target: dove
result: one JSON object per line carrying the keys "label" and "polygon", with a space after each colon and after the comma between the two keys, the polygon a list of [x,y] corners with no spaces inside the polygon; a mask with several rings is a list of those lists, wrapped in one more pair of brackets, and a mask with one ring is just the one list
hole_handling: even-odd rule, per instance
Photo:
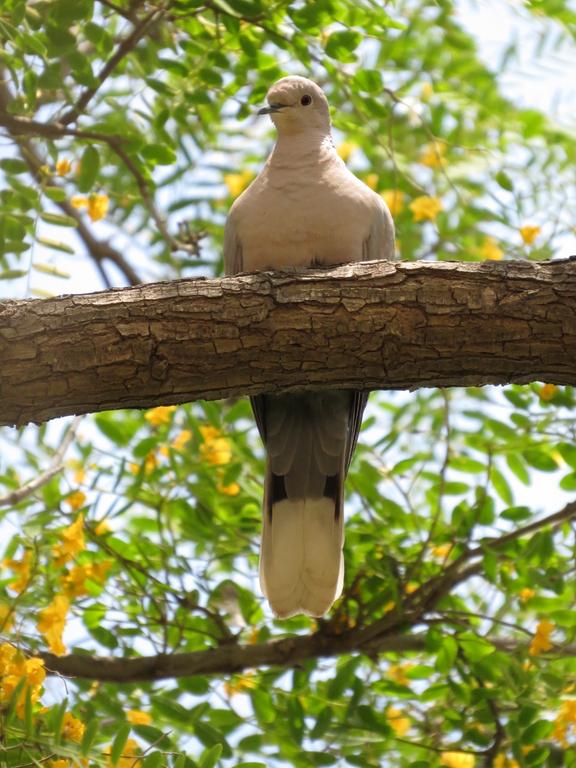
{"label": "dove", "polygon": [[[343,263],[394,258],[394,225],[385,201],[352,173],[338,155],[332,136],[329,107],[325,94],[317,84],[302,76],[287,76],[274,83],[267,93],[267,106],[259,110],[259,115],[269,115],[277,131],[277,141],[261,172],[229,208],[224,235],[224,268],[227,276],[243,272],[336,266]],[[259,572],[261,589],[278,619],[300,614],[321,618],[341,594],[344,574],[343,546],[344,538],[344,482],[357,441],[368,393],[348,389],[261,395],[250,400],[267,456],[264,485],[263,525]]]}

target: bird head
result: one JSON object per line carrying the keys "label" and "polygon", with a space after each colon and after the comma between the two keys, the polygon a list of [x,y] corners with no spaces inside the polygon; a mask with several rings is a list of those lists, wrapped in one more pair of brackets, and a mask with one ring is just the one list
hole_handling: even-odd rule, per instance
{"label": "bird head", "polygon": [[269,90],[267,94],[268,106],[259,110],[258,114],[269,114],[279,133],[298,133],[308,131],[330,133],[330,119],[328,102],[321,88],[311,80],[298,76],[288,76],[277,81]]}

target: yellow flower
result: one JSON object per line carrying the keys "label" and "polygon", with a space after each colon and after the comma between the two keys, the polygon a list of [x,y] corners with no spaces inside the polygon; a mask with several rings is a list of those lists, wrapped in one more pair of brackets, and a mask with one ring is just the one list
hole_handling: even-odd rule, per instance
{"label": "yellow flower", "polygon": [[410,583],[406,584],[405,589],[406,594],[411,594],[415,592],[419,587],[419,585],[415,582],[408,582]]}
{"label": "yellow flower", "polygon": [[158,449],[158,453],[163,457],[165,458],[169,458],[170,453],[169,448],[167,445],[161,445]]}
{"label": "yellow flower", "polygon": [[63,643],[62,636],[64,629],[69,608],[69,599],[63,594],[57,594],[50,605],[40,612],[37,627],[39,631],[43,634],[51,651],[57,655],[62,655],[66,653],[66,648]]}
{"label": "yellow flower", "polygon": [[446,149],[445,144],[438,142],[433,142],[427,145],[426,145],[420,157],[420,163],[431,168],[439,168],[445,165],[446,161],[444,156]]}
{"label": "yellow flower", "polygon": [[65,712],[62,724],[62,735],[65,739],[79,743],[81,742],[85,731],[85,726],[80,719],[77,718],[69,712]]}
{"label": "yellow flower", "polygon": [[86,495],[82,491],[78,490],[70,494],[66,499],[67,504],[71,507],[72,510],[76,511],[84,506],[86,499]]}
{"label": "yellow flower", "polygon": [[106,519],[102,519],[96,526],[94,530],[95,534],[98,536],[104,535],[112,530],[109,521]]}
{"label": "yellow flower", "polygon": [[43,661],[38,658],[27,659],[12,645],[5,643],[0,648],[0,703],[5,704],[10,701],[18,685],[25,681],[16,705],[16,713],[21,719],[24,715],[27,697],[29,694],[32,704],[36,703],[42,691],[42,687],[46,674]]}
{"label": "yellow flower", "polygon": [[393,218],[395,218],[401,213],[404,208],[404,193],[396,189],[394,190],[386,190],[380,193],[390,212]]}
{"label": "yellow flower", "polygon": [[216,466],[226,464],[230,462],[232,457],[232,452],[230,446],[230,441],[217,429],[211,426],[201,426],[199,429],[203,439],[203,443],[199,448],[202,459],[208,463]]}
{"label": "yellow flower", "polygon": [[62,158],[57,161],[56,166],[56,171],[58,176],[66,176],[70,172],[72,168],[72,164],[70,160],[66,158]]}
{"label": "yellow flower", "polygon": [[189,430],[183,430],[175,437],[171,444],[174,449],[179,451],[183,450],[187,443],[191,440],[192,436],[192,432]]}
{"label": "yellow flower", "polygon": [[158,465],[157,457],[153,450],[146,455],[144,462],[144,471],[146,475],[151,474]]}
{"label": "yellow flower", "polygon": [[226,187],[231,197],[236,197],[240,195],[253,179],[254,175],[251,171],[246,170],[238,174],[225,174],[223,178]]}
{"label": "yellow flower", "polygon": [[0,633],[7,632],[12,628],[14,621],[14,608],[4,603],[0,603]]}
{"label": "yellow flower", "polygon": [[25,591],[30,581],[31,573],[31,566],[32,554],[31,550],[26,550],[21,560],[11,559],[7,559],[3,561],[3,565],[12,571],[20,577],[12,582],[8,583],[7,587],[18,594],[20,594]]}
{"label": "yellow flower", "polygon": [[386,613],[392,611],[396,608],[396,602],[394,601],[388,601],[383,607],[383,611]]}
{"label": "yellow flower", "polygon": [[49,768],[69,768],[71,762],[67,759],[60,758],[62,759],[53,760],[49,761]]}
{"label": "yellow flower", "polygon": [[171,421],[171,416],[176,409],[176,406],[172,405],[173,406],[160,406],[146,411],[145,418],[152,426],[158,426],[167,424]]}
{"label": "yellow flower", "polygon": [[59,567],[72,559],[81,551],[85,548],[83,528],[84,519],[82,514],[79,514],[75,522],[63,530],[60,535],[61,543],[53,546],[53,554],[56,559],[56,563]]}
{"label": "yellow flower", "polygon": [[234,496],[238,495],[240,491],[240,487],[237,483],[233,482],[233,483],[227,485],[221,484],[223,483],[218,483],[216,487],[218,492],[224,495],[230,496]]}
{"label": "yellow flower", "polygon": [[379,178],[378,175],[374,173],[370,173],[365,177],[364,181],[369,188],[373,190],[377,190]]}
{"label": "yellow flower", "polygon": [[128,710],[126,715],[128,722],[134,725],[149,725],[152,721],[150,714],[139,710]]}
{"label": "yellow flower", "polygon": [[456,752],[444,752],[441,756],[441,765],[447,768],[474,768],[475,764],[475,756],[470,754],[454,751]]}
{"label": "yellow flower", "polygon": [[428,101],[433,94],[433,88],[432,84],[428,82],[424,82],[422,86],[421,93],[421,99],[424,101]]}
{"label": "yellow flower", "polygon": [[105,194],[100,194],[94,193],[89,195],[87,208],[90,219],[95,222],[100,220],[106,216],[109,206],[109,197]]}
{"label": "yellow flower", "polygon": [[388,668],[387,673],[388,677],[401,685],[408,686],[410,682],[409,678],[406,676],[406,672],[410,671],[414,666],[414,664],[408,663],[403,663],[405,664],[392,665]]}
{"label": "yellow flower", "polygon": [[416,222],[428,220],[429,221],[435,221],[439,213],[444,209],[441,201],[439,198],[430,196],[419,196],[410,203],[409,207],[412,212],[414,221]]}
{"label": "yellow flower", "polygon": [[506,757],[504,754],[500,753],[496,757],[493,764],[494,768],[520,768],[519,763],[514,759]]}
{"label": "yellow flower", "polygon": [[354,142],[348,141],[343,141],[337,148],[337,152],[340,157],[344,162],[348,162],[349,159],[354,152],[357,148],[357,146]]}
{"label": "yellow flower", "polygon": [[548,402],[553,399],[553,398],[557,392],[557,386],[553,384],[544,384],[538,393],[541,400]]}
{"label": "yellow flower", "polygon": [[[140,754],[141,750],[139,744],[133,739],[128,739],[124,745],[123,752],[119,760],[114,766],[114,768],[138,768],[141,764],[141,759],[137,759],[136,756]],[[110,760],[108,765],[112,768],[112,764]]]}
{"label": "yellow flower", "polygon": [[541,232],[541,228],[539,226],[529,225],[524,225],[519,229],[523,242],[527,245],[531,245],[535,240]]}
{"label": "yellow flower", "polygon": [[534,590],[530,588],[524,588],[520,590],[519,597],[520,601],[523,603],[530,599],[536,594]]}
{"label": "yellow flower", "polygon": [[439,559],[445,559],[451,552],[454,545],[451,543],[446,543],[432,547],[431,552],[433,556]]}
{"label": "yellow flower", "polygon": [[547,620],[541,620],[537,627],[536,632],[529,646],[529,654],[533,656],[540,654],[541,652],[550,650],[553,646],[552,642],[550,640],[550,636],[555,627],[554,623]]}
{"label": "yellow flower", "polygon": [[554,722],[555,726],[551,738],[566,748],[569,746],[568,737],[569,730],[576,734],[576,700],[565,700],[562,704],[561,708]]}
{"label": "yellow flower", "polygon": [[77,209],[86,208],[88,205],[88,199],[85,197],[76,195],[71,197],[70,202],[73,207]]}
{"label": "yellow flower", "polygon": [[403,737],[410,728],[410,719],[404,715],[401,710],[393,707],[389,707],[386,712],[388,723],[398,737]]}
{"label": "yellow flower", "polygon": [[477,250],[478,255],[482,258],[488,260],[502,260],[504,253],[497,243],[496,239],[490,236],[484,236],[483,243]]}
{"label": "yellow flower", "polygon": [[239,693],[242,693],[252,689],[256,688],[256,682],[250,674],[235,676],[233,679],[224,683],[224,692],[229,698]]}

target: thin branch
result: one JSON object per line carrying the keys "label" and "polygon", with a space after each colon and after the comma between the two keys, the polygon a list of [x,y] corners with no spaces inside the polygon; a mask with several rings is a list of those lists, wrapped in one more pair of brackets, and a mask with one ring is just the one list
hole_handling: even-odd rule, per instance
{"label": "thin branch", "polygon": [[135,47],[151,25],[155,21],[165,13],[166,8],[155,8],[136,24],[131,32],[119,45],[114,54],[110,57],[97,77],[98,81],[96,85],[86,88],[72,107],[56,121],[59,125],[66,126],[77,120],[96,93],[120,63]]}
{"label": "thin branch", "polygon": [[79,426],[83,417],[75,417],[65,435],[61,445],[55,454],[49,467],[43,472],[35,478],[12,492],[0,498],[0,507],[9,506],[13,506],[32,494],[51,480],[52,476],[53,477],[64,469],[63,459],[67,451],[75,437]]}

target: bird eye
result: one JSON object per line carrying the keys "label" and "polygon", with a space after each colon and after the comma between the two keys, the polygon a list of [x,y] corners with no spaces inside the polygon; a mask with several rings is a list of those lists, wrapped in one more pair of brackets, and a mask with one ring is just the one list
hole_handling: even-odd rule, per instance
{"label": "bird eye", "polygon": [[306,94],[301,97],[300,103],[304,106],[309,106],[312,102],[312,98],[310,95]]}

